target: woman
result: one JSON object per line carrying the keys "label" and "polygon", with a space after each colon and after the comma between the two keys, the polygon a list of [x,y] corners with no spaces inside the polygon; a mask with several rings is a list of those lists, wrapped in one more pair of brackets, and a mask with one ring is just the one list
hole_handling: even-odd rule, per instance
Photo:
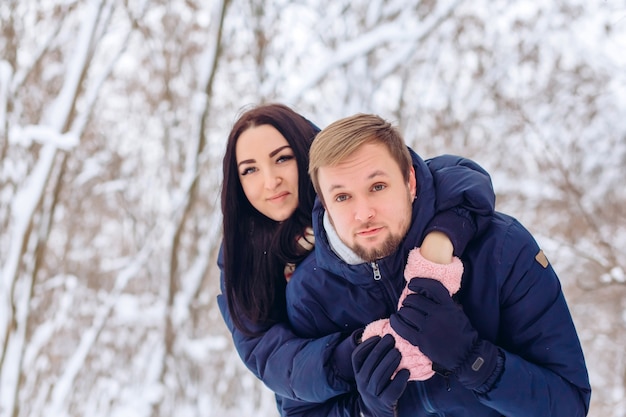
{"label": "woman", "polygon": [[[285,310],[285,287],[291,272],[307,255],[312,248],[311,217],[315,194],[307,173],[309,145],[319,130],[315,125],[288,107],[278,104],[269,104],[252,108],[241,115],[230,132],[223,164],[222,206],[224,239],[218,262],[222,272],[221,278],[222,294],[218,296],[218,303],[239,354],[248,368],[279,396],[317,402],[352,390],[350,356],[356,344],[354,335],[337,334],[314,340],[298,338],[289,328]],[[453,184],[455,193],[458,189],[459,198],[450,200],[448,193],[438,208],[443,211],[432,220],[429,232],[421,246],[422,255],[435,263],[451,263],[453,252],[461,253],[476,231],[476,216],[489,216],[493,210],[494,197],[489,177],[471,161],[463,160],[463,165],[435,169],[433,174],[438,184]],[[306,381],[293,381],[291,369],[310,357],[319,358],[318,374],[308,376]],[[311,392],[312,379],[324,382],[319,390]],[[457,205],[449,208],[450,201]],[[466,228],[469,222],[474,228]]]}

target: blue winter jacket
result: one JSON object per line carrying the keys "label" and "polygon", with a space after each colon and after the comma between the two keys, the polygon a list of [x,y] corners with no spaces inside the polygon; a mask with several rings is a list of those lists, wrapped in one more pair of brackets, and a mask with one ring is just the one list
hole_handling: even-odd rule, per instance
{"label": "blue winter jacket", "polygon": [[[461,257],[464,267],[461,288],[456,297],[480,336],[498,346],[504,356],[504,369],[496,385],[483,395],[466,389],[452,376],[446,378],[437,374],[425,381],[409,382],[398,404],[398,416],[441,416],[574,417],[587,415],[591,392],[582,349],[557,277],[530,233],[513,218],[496,212],[483,233],[471,242]],[[320,204],[316,205],[313,215],[316,243],[315,252],[299,265],[287,287],[288,315],[294,331],[302,336],[314,338],[362,327],[375,320],[389,316],[396,311],[398,298],[405,284],[403,272],[408,252],[420,242],[429,220],[435,213],[433,179],[425,163],[413,154],[419,194],[413,205],[412,225],[398,252],[371,264],[347,265],[331,251],[322,223],[324,210]],[[282,415],[297,416],[360,416],[357,393],[353,391],[323,402],[315,403],[282,399]],[[293,370],[304,376],[310,371],[304,366]],[[381,279],[374,278],[374,269],[380,270]],[[301,363],[307,364],[313,361],[305,358]]]}
{"label": "blue winter jacket", "polygon": [[[334,349],[346,336],[344,329],[326,332],[319,337],[303,338],[295,335],[288,324],[277,324],[267,329],[258,337],[247,336],[233,326],[225,297],[222,255],[221,250],[217,260],[221,271],[221,293],[216,299],[225,322],[232,335],[235,347],[245,365],[270,389],[276,393],[278,402],[283,398],[296,399],[313,402],[322,402],[337,395],[349,393],[354,387],[353,381],[346,381],[333,366],[331,359]],[[471,160],[454,156],[446,155],[429,160],[421,165],[436,182],[436,187],[428,192],[437,200],[428,216],[430,221],[426,231],[439,230],[444,232],[452,239],[456,254],[463,252],[469,240],[485,227],[494,210],[495,197],[488,173]],[[434,209],[436,204],[437,216]]]}

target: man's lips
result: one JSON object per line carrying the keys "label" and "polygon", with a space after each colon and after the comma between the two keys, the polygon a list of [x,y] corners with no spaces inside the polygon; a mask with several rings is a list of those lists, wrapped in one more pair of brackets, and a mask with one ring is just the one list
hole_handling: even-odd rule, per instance
{"label": "man's lips", "polygon": [[367,237],[374,235],[381,231],[384,228],[380,227],[372,227],[370,228],[358,231],[357,234],[358,236]]}

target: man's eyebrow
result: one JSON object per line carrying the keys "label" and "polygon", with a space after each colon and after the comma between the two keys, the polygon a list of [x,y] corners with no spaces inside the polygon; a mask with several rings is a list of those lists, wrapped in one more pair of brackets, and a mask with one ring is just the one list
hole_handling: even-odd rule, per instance
{"label": "man's eyebrow", "polygon": [[[387,173],[381,170],[376,170],[369,174],[366,178],[369,180],[373,179],[380,176],[388,177]],[[331,192],[337,189],[345,188],[345,186],[340,184],[331,184],[329,188],[328,187],[328,192]]]}
{"label": "man's eyebrow", "polygon": [[331,185],[328,190],[329,193],[335,191],[333,190],[344,188],[344,186],[343,185],[335,184],[333,185]]}
{"label": "man's eyebrow", "polygon": [[373,172],[366,178],[368,179],[372,179],[378,176],[388,176],[387,173],[381,170],[377,170]]}

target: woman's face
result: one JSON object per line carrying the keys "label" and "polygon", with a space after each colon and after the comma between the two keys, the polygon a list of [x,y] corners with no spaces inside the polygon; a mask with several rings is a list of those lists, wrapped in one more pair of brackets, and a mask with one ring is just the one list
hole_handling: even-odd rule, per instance
{"label": "woman's face", "polygon": [[267,217],[275,221],[284,221],[292,215],[298,206],[298,169],[296,160],[292,149],[285,138],[277,129],[270,125],[260,125],[245,130],[239,137],[236,144],[236,159],[240,182],[247,198],[254,208]]}

